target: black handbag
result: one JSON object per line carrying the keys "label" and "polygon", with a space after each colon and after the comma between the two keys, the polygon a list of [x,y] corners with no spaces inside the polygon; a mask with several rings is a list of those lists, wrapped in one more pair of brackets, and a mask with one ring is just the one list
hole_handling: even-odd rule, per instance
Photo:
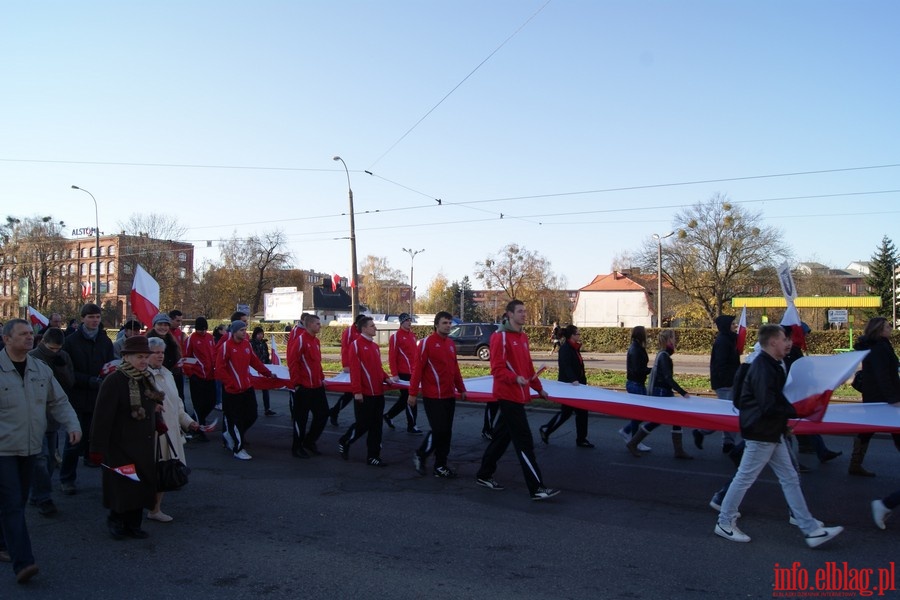
{"label": "black handbag", "polygon": [[864,391],[863,390],[863,373],[861,369],[855,373],[855,375],[851,383],[851,387],[860,392]]}
{"label": "black handbag", "polygon": [[188,477],[190,470],[179,458],[176,453],[167,431],[165,435],[169,448],[171,458],[167,460],[162,460],[161,443],[161,437],[157,435],[157,488],[159,492],[176,491],[188,483]]}

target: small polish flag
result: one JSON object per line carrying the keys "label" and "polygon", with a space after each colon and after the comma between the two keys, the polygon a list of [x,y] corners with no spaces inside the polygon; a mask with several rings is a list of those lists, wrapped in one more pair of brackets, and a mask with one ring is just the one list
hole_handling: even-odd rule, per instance
{"label": "small polish flag", "polygon": [[340,283],[340,276],[336,273],[332,275],[332,291],[335,292]]}
{"label": "small polish flag", "polygon": [[49,319],[42,314],[31,306],[29,305],[27,309],[29,320],[34,327],[38,326],[47,327],[49,323]]}
{"label": "small polish flag", "polygon": [[116,371],[118,367],[121,363],[121,359],[116,359],[105,364],[101,367],[100,376],[105,377]]}
{"label": "small polish flag", "polygon": [[277,343],[273,334],[270,339],[271,339],[271,365],[280,365],[281,361],[277,349]]}
{"label": "small polish flag", "polygon": [[93,293],[93,286],[92,282],[88,281],[89,282],[82,282],[81,286],[82,288],[82,299],[87,299],[91,297]]}
{"label": "small polish flag", "polygon": [[783,326],[791,326],[792,341],[795,346],[799,346],[803,350],[807,349],[805,334],[798,310],[791,299],[787,299],[787,308],[780,324]]}
{"label": "small polish flag", "polygon": [[744,306],[738,322],[737,339],[736,347],[739,354],[743,353],[745,347],[747,335],[747,323],[746,306]]}
{"label": "small polish flag", "polygon": [[101,466],[130,479],[137,482],[141,482],[136,472],[135,466],[132,462],[132,464],[123,465],[119,467],[111,467],[105,464],[101,464]]}
{"label": "small polish flag", "polygon": [[144,323],[152,323],[153,318],[159,313],[160,291],[158,282],[145,270],[139,265],[137,265],[130,295],[130,299],[132,306],[132,311],[137,318]]}

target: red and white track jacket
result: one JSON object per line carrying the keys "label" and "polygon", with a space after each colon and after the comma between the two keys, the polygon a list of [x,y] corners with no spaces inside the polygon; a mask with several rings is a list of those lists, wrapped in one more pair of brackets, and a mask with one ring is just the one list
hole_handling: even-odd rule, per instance
{"label": "red and white track jacket", "polygon": [[294,338],[288,348],[288,365],[291,383],[294,387],[301,386],[305,388],[319,388],[323,386],[324,376],[321,357],[320,340],[303,328],[299,336]]}
{"label": "red and white track jacket", "polygon": [[[528,336],[523,332],[514,332],[502,328],[490,336],[490,357],[491,373],[493,377],[493,396],[495,400],[508,400],[524,404],[530,402],[529,386],[539,392],[543,389],[539,379],[534,377],[535,372],[530,354]],[[520,385],[516,380],[518,376],[524,377],[527,381],[526,385]]]}
{"label": "red and white track jacket", "polygon": [[215,368],[215,378],[223,382],[224,390],[231,394],[239,394],[251,388],[251,380],[249,370],[251,366],[262,375],[270,376],[271,372],[259,359],[252,350],[249,339],[245,337],[242,341],[238,342],[232,337],[220,345],[217,349]]}
{"label": "red and white track jacket", "polygon": [[347,369],[350,365],[350,347],[353,341],[355,341],[361,334],[354,324],[350,326],[341,333],[341,358],[342,368]]}
{"label": "red and white track jacket", "polygon": [[201,379],[206,380],[214,380],[215,353],[216,347],[214,337],[206,331],[196,331],[187,337],[184,347],[184,356],[190,358],[194,358],[198,361],[198,365],[194,366],[190,369],[191,373]]}
{"label": "red and white track jacket", "polygon": [[454,390],[460,394],[466,391],[457,359],[455,345],[452,340],[437,333],[433,333],[420,342],[418,354],[410,382],[409,392],[411,396],[417,396],[421,387],[422,397],[436,399],[448,399],[454,397]]}
{"label": "red and white track jacket", "polygon": [[384,394],[384,381],[390,377],[384,370],[381,359],[379,346],[372,340],[360,334],[350,346],[350,368],[351,390],[353,394],[361,394],[365,396],[379,396]]}
{"label": "red and white track jacket", "polygon": [[401,328],[392,334],[389,339],[389,361],[390,371],[393,376],[397,376],[401,374],[407,375],[411,375],[415,367],[416,358],[417,354],[416,349],[416,335],[411,331],[407,331]]}

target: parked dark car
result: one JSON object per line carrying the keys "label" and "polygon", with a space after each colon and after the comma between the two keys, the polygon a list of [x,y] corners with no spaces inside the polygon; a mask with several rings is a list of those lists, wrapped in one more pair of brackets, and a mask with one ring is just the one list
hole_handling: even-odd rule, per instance
{"label": "parked dark car", "polygon": [[458,355],[472,355],[476,356],[480,359],[486,361],[490,359],[490,337],[498,328],[498,324],[486,323],[462,323],[452,327],[448,335],[455,343]]}

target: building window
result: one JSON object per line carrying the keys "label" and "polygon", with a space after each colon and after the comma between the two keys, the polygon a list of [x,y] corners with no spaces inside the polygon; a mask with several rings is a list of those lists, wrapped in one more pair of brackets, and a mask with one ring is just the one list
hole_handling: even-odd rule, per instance
{"label": "building window", "polygon": [[86,247],[81,249],[81,257],[83,258],[87,258],[88,256],[88,247],[87,249]]}
{"label": "building window", "polygon": [[179,262],[186,262],[187,260],[187,254],[184,252],[179,252],[178,254],[178,258]]}
{"label": "building window", "polygon": [[131,274],[132,272],[132,267],[129,263],[125,263],[123,266],[123,270],[125,274]]}
{"label": "building window", "polygon": [[108,268],[107,270],[108,274],[114,274],[115,272],[115,263],[111,260],[108,264]]}
{"label": "building window", "polygon": [[88,266],[87,263],[82,263],[80,267],[80,273],[82,276],[87,275],[87,270]]}
{"label": "building window", "polygon": [[182,279],[186,278],[186,273],[187,275],[186,269],[182,267],[182,268],[179,269],[179,277]]}
{"label": "building window", "polygon": [[76,268],[74,264],[69,264],[68,269],[68,274],[70,275],[74,275],[76,272]]}
{"label": "building window", "polygon": [[90,249],[90,255],[91,257],[95,257],[96,255],[96,247],[93,247],[93,245]]}
{"label": "building window", "polygon": [[91,275],[95,275],[96,273],[96,263],[92,262],[91,262],[89,267],[90,271],[89,271]]}
{"label": "building window", "polygon": [[110,256],[114,256],[116,253],[116,249],[114,245],[110,245],[108,248],[108,255]]}

